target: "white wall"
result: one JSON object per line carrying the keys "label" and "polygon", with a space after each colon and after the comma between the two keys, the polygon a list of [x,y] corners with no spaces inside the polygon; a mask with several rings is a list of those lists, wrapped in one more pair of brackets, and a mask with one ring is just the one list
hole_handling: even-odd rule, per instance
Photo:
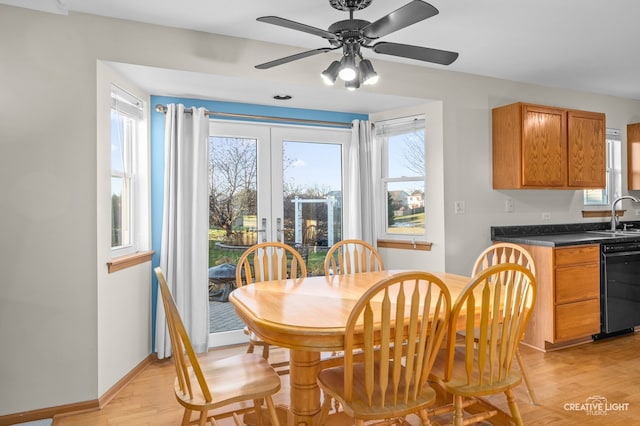
{"label": "white wall", "polygon": [[[101,272],[103,260],[98,248],[104,243],[98,230],[96,162],[97,115],[96,110],[97,61],[102,60],[128,63],[306,85],[317,85],[317,70],[326,66],[322,58],[310,58],[287,65],[287,70],[255,71],[254,64],[291,53],[290,47],[78,14],[52,15],[0,5],[0,179],[0,234],[2,238],[0,310],[0,340],[3,345],[0,366],[0,415],[96,399],[131,365],[143,360],[137,349],[121,356],[114,342],[131,343],[148,324],[133,314],[128,320],[131,330],[118,334],[124,324],[107,325],[125,310],[148,309],[144,295],[121,294],[130,280],[143,289],[146,271],[118,274],[105,280]],[[579,191],[495,191],[491,189],[491,108],[515,101],[521,101],[605,112],[608,127],[620,128],[625,142],[627,123],[640,121],[640,102],[598,95],[529,85],[376,60],[376,70],[387,77],[372,91],[441,101],[443,118],[443,206],[444,267],[449,272],[468,273],[477,254],[489,243],[489,226],[494,225],[542,223],[541,212],[551,212],[552,223],[582,222]],[[466,215],[453,215],[455,200],[466,201]],[[427,264],[440,253],[425,252],[416,267]],[[503,213],[505,199],[515,199],[515,213]],[[134,305],[121,305],[124,299],[133,299]]]}
{"label": "white wall", "polygon": [[95,59],[91,60],[78,28],[65,26],[51,15],[31,13],[5,6],[0,8],[0,92],[2,100],[0,107],[0,215],[2,290],[0,294],[0,339],[2,346],[0,369],[0,415],[97,398],[96,191],[96,113]]}

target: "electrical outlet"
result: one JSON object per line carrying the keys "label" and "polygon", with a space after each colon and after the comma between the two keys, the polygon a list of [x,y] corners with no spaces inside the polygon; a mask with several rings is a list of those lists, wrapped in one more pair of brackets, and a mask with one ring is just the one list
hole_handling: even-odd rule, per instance
{"label": "electrical outlet", "polygon": [[636,209],[635,212],[635,216],[640,216],[640,209]]}
{"label": "electrical outlet", "polygon": [[551,218],[551,214],[547,212],[543,212],[545,213],[542,213],[542,220],[550,220]]}
{"label": "electrical outlet", "polygon": [[454,211],[456,215],[461,215],[465,214],[465,202],[463,201],[455,201],[454,204]]}
{"label": "electrical outlet", "polygon": [[514,200],[512,199],[507,199],[505,202],[505,212],[509,213],[513,213],[514,211]]}

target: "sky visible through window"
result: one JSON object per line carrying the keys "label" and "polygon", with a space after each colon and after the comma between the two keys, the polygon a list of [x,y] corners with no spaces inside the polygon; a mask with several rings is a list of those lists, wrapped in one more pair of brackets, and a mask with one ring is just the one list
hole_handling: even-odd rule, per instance
{"label": "sky visible through window", "polygon": [[[388,142],[390,148],[387,152],[389,157],[388,159],[389,177],[404,177],[421,176],[414,171],[412,171],[409,165],[408,159],[412,158],[413,153],[411,149],[411,145],[414,140],[405,134],[390,136]],[[423,143],[424,139],[420,142]]]}
{"label": "sky visible through window", "polygon": [[312,188],[316,186],[322,188],[328,187],[332,191],[341,191],[342,187],[341,146],[337,144],[313,143],[303,142],[285,142],[283,147],[285,159],[290,161],[290,165],[285,164],[286,168],[284,174],[285,181],[297,187]]}
{"label": "sky visible through window", "polygon": [[[292,161],[285,171],[285,178],[288,183],[292,183],[297,186],[311,187],[316,186],[330,186],[331,190],[341,190],[341,145],[331,144],[300,142],[287,142],[284,147],[284,155]],[[389,137],[389,144],[394,148],[388,150],[389,177],[410,177],[421,176],[411,169],[410,164],[407,160],[414,156],[411,146],[415,142],[404,134]]]}

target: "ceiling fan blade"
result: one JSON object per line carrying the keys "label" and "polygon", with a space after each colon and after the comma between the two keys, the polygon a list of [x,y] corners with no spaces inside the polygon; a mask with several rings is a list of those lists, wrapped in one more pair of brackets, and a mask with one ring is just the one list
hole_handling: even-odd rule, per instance
{"label": "ceiling fan blade", "polygon": [[326,48],[321,48],[303,52],[268,62],[254,66],[259,69],[266,69],[270,68],[300,59],[304,58],[329,51],[334,50],[334,48],[324,47]]}
{"label": "ceiling fan blade", "polygon": [[410,45],[387,42],[379,42],[372,46],[373,51],[380,54],[384,54],[430,62],[444,65],[448,65],[455,61],[458,56],[457,52],[448,51]]}
{"label": "ceiling fan blade", "polygon": [[363,28],[363,33],[366,38],[372,39],[376,39],[413,24],[433,16],[439,13],[438,9],[426,2],[418,0],[414,0],[407,4]]}
{"label": "ceiling fan blade", "polygon": [[300,31],[319,36],[326,39],[332,40],[336,40],[337,36],[334,34],[325,30],[304,24],[282,18],[274,16],[265,16],[257,18],[258,21],[268,23],[279,26]]}

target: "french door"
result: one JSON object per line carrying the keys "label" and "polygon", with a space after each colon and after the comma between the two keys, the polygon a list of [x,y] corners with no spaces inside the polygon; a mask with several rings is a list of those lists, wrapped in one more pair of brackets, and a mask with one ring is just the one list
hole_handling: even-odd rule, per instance
{"label": "french door", "polygon": [[327,248],[342,237],[342,204],[344,165],[343,156],[351,137],[350,130],[221,121],[212,120],[210,125],[209,166],[210,227],[209,231],[210,341],[212,346],[228,345],[246,340],[242,332],[243,324],[235,315],[232,305],[227,302],[228,294],[234,287],[235,282],[233,274],[238,259],[247,247],[260,242],[279,241],[293,246],[303,255],[310,275],[322,275],[322,264]]}

